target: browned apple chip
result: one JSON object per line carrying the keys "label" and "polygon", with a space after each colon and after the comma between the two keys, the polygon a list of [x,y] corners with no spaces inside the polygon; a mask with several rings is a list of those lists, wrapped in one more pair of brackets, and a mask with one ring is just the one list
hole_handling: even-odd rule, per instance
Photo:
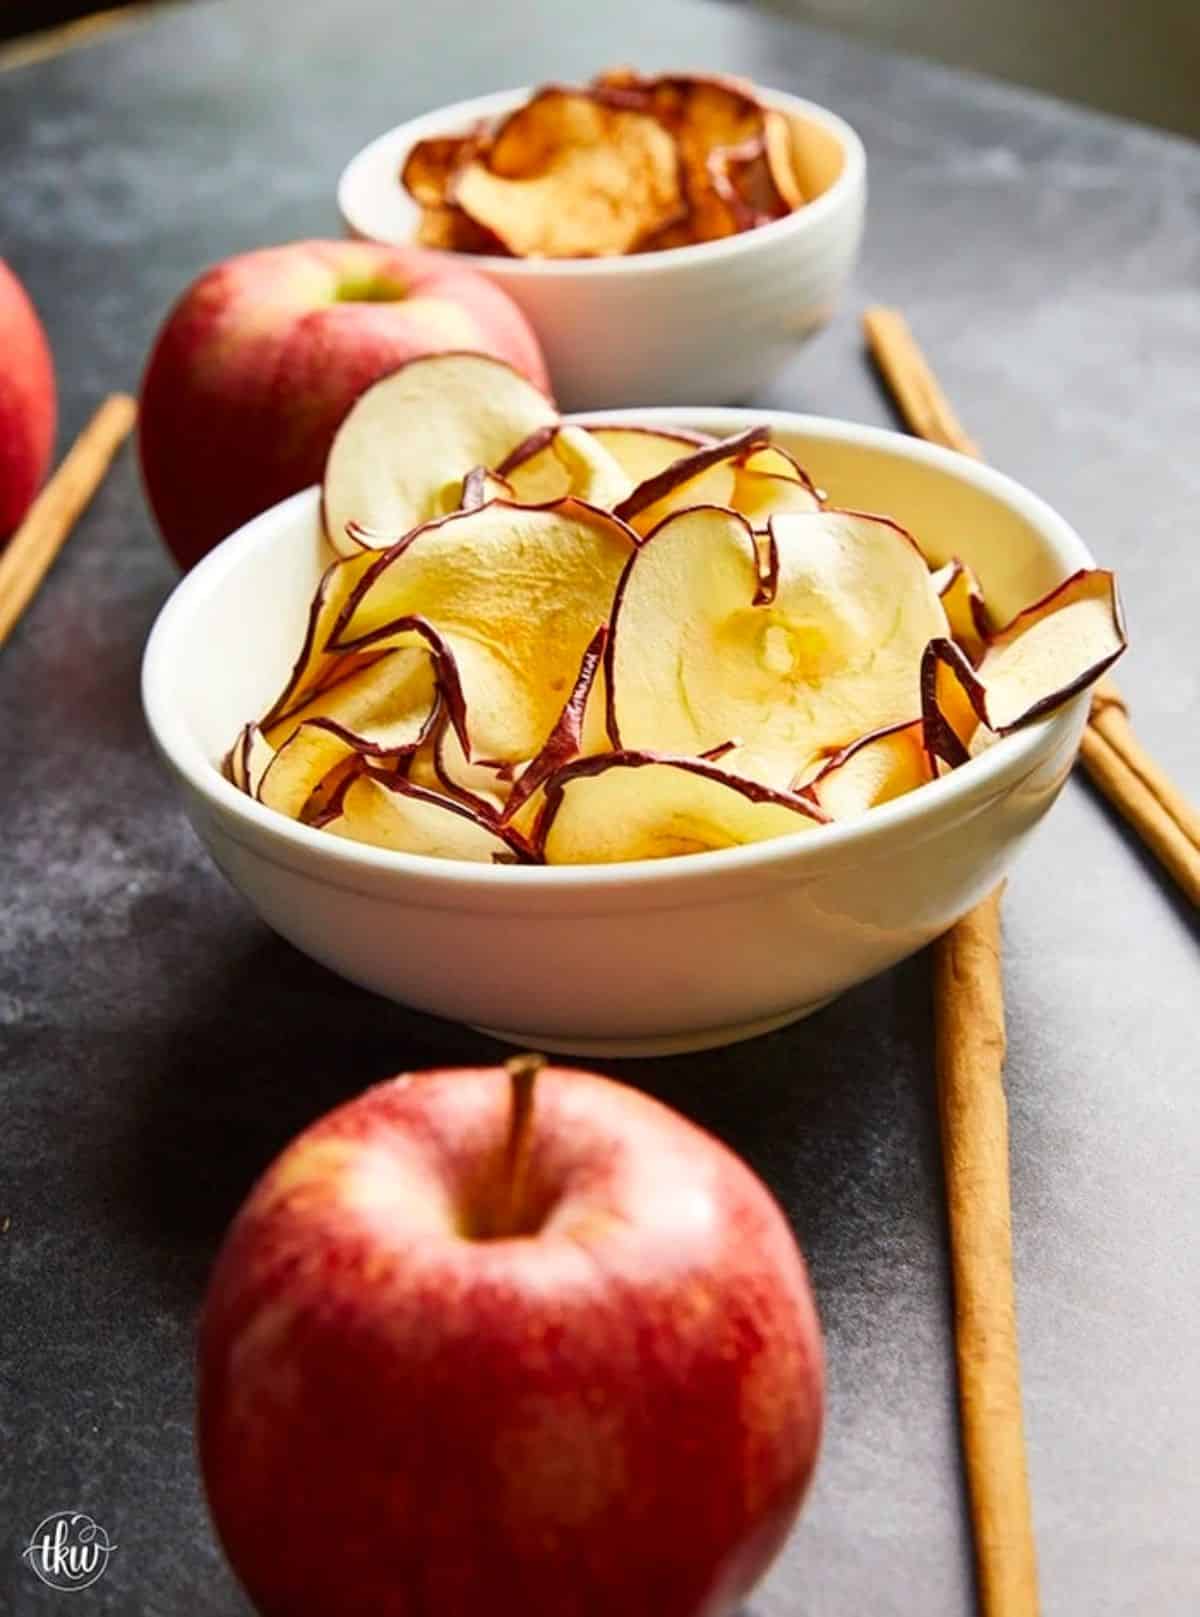
{"label": "browned apple chip", "polygon": [[441,207],[448,203],[453,181],[457,172],[476,156],[486,137],[485,127],[478,126],[464,135],[428,137],[414,145],[403,163],[400,173],[401,184],[418,203],[427,208]]}
{"label": "browned apple chip", "polygon": [[504,120],[486,151],[455,174],[451,200],[471,219],[498,238],[510,252],[522,257],[563,258],[610,256],[634,251],[640,241],[667,226],[684,212],[675,142],[655,118],[587,92],[552,89],[542,91]]}
{"label": "browned apple chip", "polygon": [[498,239],[473,220],[460,208],[454,205],[423,208],[418,221],[416,237],[417,244],[433,250],[505,257],[512,256]]}

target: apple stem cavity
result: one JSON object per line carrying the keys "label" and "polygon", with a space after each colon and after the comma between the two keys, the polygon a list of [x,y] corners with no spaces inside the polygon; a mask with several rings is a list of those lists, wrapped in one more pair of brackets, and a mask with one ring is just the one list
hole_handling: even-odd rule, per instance
{"label": "apple stem cavity", "polygon": [[524,1053],[508,1060],[504,1065],[510,1081],[510,1104],[509,1127],[505,1151],[505,1170],[502,1178],[501,1203],[494,1233],[498,1238],[522,1234],[526,1182],[531,1144],[535,1080],[547,1061],[538,1053]]}

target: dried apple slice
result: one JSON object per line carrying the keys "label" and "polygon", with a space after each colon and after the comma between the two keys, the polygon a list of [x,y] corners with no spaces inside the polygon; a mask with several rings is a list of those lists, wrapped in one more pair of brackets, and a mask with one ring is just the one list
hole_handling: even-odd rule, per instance
{"label": "dried apple slice", "polygon": [[769,428],[753,427],[734,437],[701,447],[673,462],[660,472],[644,480],[614,507],[614,514],[631,525],[639,534],[646,535],[675,512],[698,505],[728,505],[734,494],[741,455],[768,446]]}
{"label": "dried apple slice", "polygon": [[630,252],[642,240],[681,216],[684,207],[675,142],[655,117],[587,91],[547,88],[512,113],[497,130],[486,152],[456,172],[449,200],[519,257],[564,258],[606,256]]}
{"label": "dried apple slice", "polygon": [[356,400],[335,435],[326,464],[323,485],[323,515],[326,531],[336,550],[358,549],[355,541],[346,539],[348,527],[398,539],[423,522],[454,511],[460,503],[463,480],[474,466],[497,466],[515,446],[540,427],[558,424],[557,412],[549,400],[521,375],[501,361],[480,354],[445,353],[414,359],[372,385]]}
{"label": "dried apple slice", "polygon": [[611,509],[630,493],[634,485],[617,460],[591,434],[579,426],[565,425],[538,431],[506,457],[497,471],[511,486],[512,497],[521,504],[545,504],[572,495],[605,509]]}
{"label": "dried apple slice", "polygon": [[931,752],[953,766],[965,761],[970,741],[968,711],[995,735],[1005,735],[1024,724],[1052,712],[1095,681],[1117,660],[1127,645],[1114,575],[1105,569],[1080,570],[1043,597],[1022,610],[1006,626],[989,637],[983,656],[975,667],[951,640],[934,640],[926,650],[921,676],[927,744]]}
{"label": "dried apple slice", "polygon": [[515,863],[528,856],[518,839],[511,833],[503,833],[465,805],[417,786],[400,776],[389,776],[368,768],[348,783],[341,800],[339,813],[325,822],[324,828],[333,835],[383,848],[432,857],[487,863]]}
{"label": "dried apple slice", "polygon": [[715,441],[709,436],[674,429],[670,430],[632,425],[585,424],[592,438],[602,445],[618,462],[630,480],[631,488],[662,472],[677,460],[700,448],[709,446]]}
{"label": "dried apple slice", "polygon": [[340,732],[357,750],[376,756],[412,754],[430,727],[438,700],[434,661],[429,651],[423,647],[388,651],[365,657],[344,677],[319,689],[311,699],[294,709],[265,732],[268,743],[281,750],[299,728],[311,720],[321,719],[326,726]]}
{"label": "dried apple slice", "polygon": [[456,173],[476,156],[486,141],[486,125],[479,124],[462,135],[436,136],[419,141],[412,147],[400,169],[400,183],[423,208],[437,208],[447,205]]}
{"label": "dried apple slice", "polygon": [[[348,601],[333,637],[336,650],[367,650],[371,645],[403,643],[418,619],[424,639],[436,644],[443,690],[468,757],[500,763],[523,763],[538,753],[554,725],[597,625],[608,619],[617,582],[637,543],[634,534],[614,517],[572,498],[548,506],[526,507],[497,502],[421,528],[377,562]],[[457,697],[447,688],[451,674],[458,680]]]}
{"label": "dried apple slice", "polygon": [[933,574],[934,583],[945,610],[952,636],[973,664],[979,660],[992,630],[981,587],[971,569],[957,557]]}
{"label": "dried apple slice", "polygon": [[769,445],[741,453],[734,463],[734,487],[729,502],[732,508],[747,518],[756,531],[765,531],[771,518],[794,512],[807,512],[821,509],[821,499],[808,476],[793,458],[778,446]]}
{"label": "dried apple slice", "polygon": [[443,710],[436,723],[413,756],[406,776],[412,783],[428,790],[455,798],[485,820],[498,819],[502,814],[512,789],[514,770],[513,766],[468,761],[448,712]]}
{"label": "dried apple slice", "polygon": [[814,802],[731,774],[712,763],[645,752],[620,752],[576,761],[552,776],[545,786],[545,802],[535,833],[535,848],[547,864],[586,864],[662,858],[742,845],[807,829],[826,820],[823,812]]}
{"label": "dried apple slice", "polygon": [[811,795],[831,819],[838,821],[855,818],[869,809],[913,790],[933,779],[933,768],[925,747],[922,722],[918,720],[878,730],[861,737],[829,758],[803,788],[805,795]]}
{"label": "dried apple slice", "polygon": [[355,756],[357,749],[341,730],[320,718],[302,723],[281,747],[263,773],[256,796],[262,804],[294,819],[301,819],[316,789],[333,770]]}
{"label": "dried apple slice", "polygon": [[514,823],[524,832],[530,831],[537,817],[539,791],[550,777],[574,760],[606,749],[605,718],[606,704],[603,691],[603,658],[608,636],[608,625],[601,625],[584,651],[575,682],[554,726],[541,750],[518,775],[508,797],[502,817],[504,823]]}
{"label": "dried apple slice", "polygon": [[619,586],[608,657],[610,739],[616,748],[697,755],[736,737],[737,745],[726,761],[732,772],[784,788],[815,763],[867,732],[908,720],[921,711],[920,656],[930,639],[946,633],[946,621],[927,568],[910,536],[885,519],[836,510],[773,517],[762,556],[748,521],[732,511],[702,508],[682,512],[662,524],[638,549]]}
{"label": "dried apple slice", "polygon": [[453,205],[424,208],[419,217],[414,238],[417,244],[432,250],[504,257],[511,257],[504,245],[464,213],[462,209]]}
{"label": "dried apple slice", "polygon": [[458,509],[464,511],[474,510],[495,499],[515,499],[514,490],[505,478],[483,466],[475,466],[463,479],[459,500]]}
{"label": "dried apple slice", "polygon": [[225,761],[225,771],[233,784],[252,797],[257,795],[262,776],[274,757],[276,751],[267,741],[259,725],[248,722],[239,733]]}

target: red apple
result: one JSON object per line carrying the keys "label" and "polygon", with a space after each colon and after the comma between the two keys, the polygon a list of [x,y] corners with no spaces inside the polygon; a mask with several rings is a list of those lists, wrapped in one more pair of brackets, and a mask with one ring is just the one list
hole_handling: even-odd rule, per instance
{"label": "red apple", "polygon": [[166,543],[183,567],[190,566],[241,523],[291,493],[320,480],[330,441],[352,402],[373,381],[415,357],[450,350],[474,350],[508,362],[545,391],[548,375],[536,340],[524,317],[505,293],[477,274],[421,250],[355,242],[311,241],[253,251],[213,267],[193,284],[168,316],[150,356],[141,391],[140,452],[147,494]]}
{"label": "red apple", "polygon": [[11,533],[24,517],[48,470],[56,424],[56,390],[52,359],[44,330],[23,285],[0,259],[0,474],[0,538]]}
{"label": "red apple", "polygon": [[211,1510],[231,1562],[264,1617],[714,1617],[733,1611],[782,1545],[813,1470],[823,1414],[822,1347],[803,1261],[782,1214],[760,1181],[724,1146],[656,1101],[611,1081],[518,1058],[507,1068],[410,1074],[376,1087],[311,1127],[273,1164],[237,1217],[215,1268],[200,1329],[198,1441]]}

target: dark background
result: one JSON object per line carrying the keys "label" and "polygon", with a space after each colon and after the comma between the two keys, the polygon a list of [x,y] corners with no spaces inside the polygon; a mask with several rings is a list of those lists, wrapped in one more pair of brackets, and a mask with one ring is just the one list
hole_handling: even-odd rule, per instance
{"label": "dark background", "polygon": [[[0,78],[0,247],[39,302],[59,362],[64,446],[107,390],[134,387],[155,325],[200,267],[237,249],[337,229],[332,190],[343,162],[369,137],[428,106],[532,78],[589,73],[609,61],[727,67],[837,107],[866,138],[872,191],[865,257],[839,316],[759,403],[882,422],[889,413],[861,352],[857,313],[874,298],[902,305],[988,457],[1053,501],[1122,577],[1134,648],[1119,672],[1146,741],[1195,795],[1200,786],[1194,560],[1200,492],[1195,384],[1200,364],[1200,153],[1186,143],[701,0],[612,0],[576,14],[549,0],[478,7],[454,0],[411,16],[380,0],[283,4],[196,3]],[[36,1522],[56,1509],[89,1511],[121,1545],[103,1582],[72,1596],[72,1612],[233,1617],[245,1611],[210,1537],[191,1455],[191,1336],[206,1270],[225,1223],[259,1169],[296,1129],[369,1081],[399,1069],[502,1054],[479,1036],[390,1007],[343,984],[270,936],[214,872],[190,833],[147,744],[136,691],[141,645],[175,575],[153,532],[127,450],[0,659],[0,759],[5,897],[0,926],[0,1229],[0,1514],[0,1609],[25,1617],[62,1608],[19,1561]],[[1073,781],[1015,873],[1005,905],[1015,1236],[1031,1470],[1047,1612],[1094,1617],[1200,1610],[1198,1200],[1195,922],[1083,783]],[[800,1025],[726,1052],[616,1067],[730,1139],[780,1195],[808,1251],[829,1343],[830,1403],[826,1450],[808,1513],[752,1607],[756,1617],[956,1617],[971,1610],[970,1552],[960,1479],[942,1194],[933,1097],[927,960],[918,957]]]}

